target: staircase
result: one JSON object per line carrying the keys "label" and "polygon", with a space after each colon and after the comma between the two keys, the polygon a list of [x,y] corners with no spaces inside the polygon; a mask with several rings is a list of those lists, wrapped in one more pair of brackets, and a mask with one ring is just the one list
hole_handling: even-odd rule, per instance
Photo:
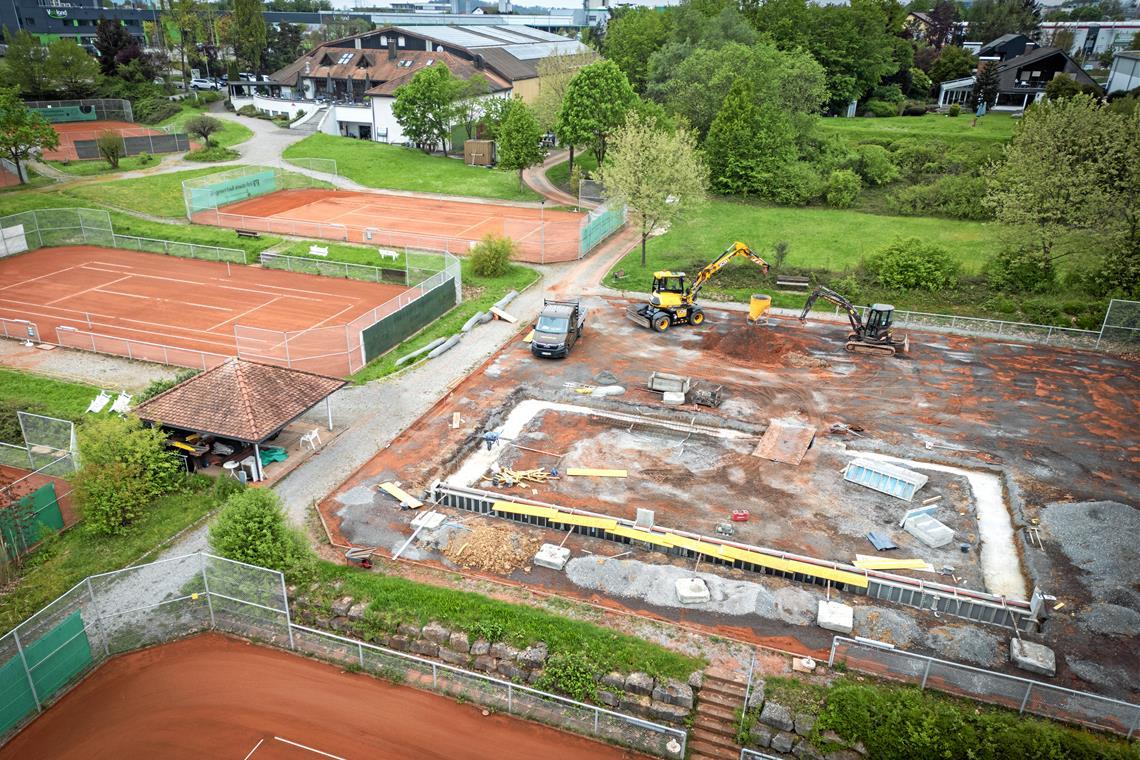
{"label": "staircase", "polygon": [[741,750],[736,738],[740,722],[739,710],[743,709],[747,685],[743,675],[711,668],[705,671],[696,712],[696,716],[690,736],[690,760],[739,760]]}
{"label": "staircase", "polygon": [[305,134],[312,134],[318,131],[325,114],[330,108],[326,105],[322,105],[310,114],[307,114],[299,120],[290,125],[291,130]]}

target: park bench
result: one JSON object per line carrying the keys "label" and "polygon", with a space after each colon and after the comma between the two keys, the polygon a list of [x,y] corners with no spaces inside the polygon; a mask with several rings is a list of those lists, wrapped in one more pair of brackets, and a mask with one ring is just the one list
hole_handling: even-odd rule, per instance
{"label": "park bench", "polygon": [[810,288],[810,277],[800,276],[777,275],[776,282],[777,287],[807,290]]}
{"label": "park bench", "polygon": [[328,246],[323,247],[315,245],[311,245],[309,248],[310,255],[324,257],[328,257]]}
{"label": "park bench", "polygon": [[236,229],[235,231],[238,236],[244,238],[260,238],[260,233],[256,231],[243,229]]}

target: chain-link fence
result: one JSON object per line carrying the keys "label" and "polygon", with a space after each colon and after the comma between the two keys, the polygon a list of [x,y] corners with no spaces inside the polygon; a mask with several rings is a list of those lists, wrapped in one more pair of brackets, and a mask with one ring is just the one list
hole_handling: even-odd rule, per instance
{"label": "chain-link fence", "polygon": [[1131,301],[1116,299],[1111,299],[1101,330],[1099,347],[1135,351],[1140,345],[1140,301]]}
{"label": "chain-link fence", "polygon": [[87,578],[0,639],[0,738],[5,740],[110,656],[209,630],[223,631],[347,667],[356,667],[387,680],[463,699],[514,715],[665,758],[684,758],[687,732],[459,668],[291,623],[283,575],[277,572],[199,552]]}
{"label": "chain-link fence", "polygon": [[49,121],[58,122],[89,120],[108,120],[134,122],[133,111],[130,101],[125,99],[95,99],[24,101],[27,107],[45,114]]}
{"label": "chain-link fence", "polygon": [[1130,739],[1140,730],[1140,706],[1126,702],[1024,678],[899,650],[888,644],[835,636],[828,661],[829,668],[841,661],[846,667],[885,678],[919,684],[921,689],[931,688],[942,692],[1041,716],[1123,735]]}
{"label": "chain-link fence", "polygon": [[[188,218],[199,223],[235,226],[218,222],[216,211],[218,207],[284,190],[327,187],[327,183],[275,167],[244,166],[227,171],[189,179],[182,182],[183,196]],[[244,229],[258,229],[241,225],[237,226]]]}
{"label": "chain-link fence", "polygon": [[339,176],[336,161],[332,159],[316,158],[285,158],[287,163],[294,165],[303,169]]}
{"label": "chain-link fence", "polygon": [[579,181],[578,194],[578,207],[585,208],[596,206],[604,203],[606,199],[605,190],[602,183],[594,180],[587,179],[583,179]]}
{"label": "chain-link fence", "polygon": [[17,415],[24,441],[33,470],[42,472],[46,475],[65,477],[74,473],[78,468],[78,451],[74,423],[70,421],[31,413],[18,410]]}
{"label": "chain-link fence", "polygon": [[405,285],[408,281],[406,249],[404,255],[399,258],[401,264],[390,267],[380,267],[311,257],[295,256],[271,253],[260,253],[260,262],[263,268],[289,271],[372,282]]}
{"label": "chain-link fence", "polygon": [[782,760],[781,758],[754,750],[747,748],[742,748],[740,755],[740,760]]}
{"label": "chain-link fence", "polygon": [[587,254],[626,223],[626,207],[622,206],[615,208],[604,205],[590,211],[582,222],[580,231],[579,256],[583,256]]}

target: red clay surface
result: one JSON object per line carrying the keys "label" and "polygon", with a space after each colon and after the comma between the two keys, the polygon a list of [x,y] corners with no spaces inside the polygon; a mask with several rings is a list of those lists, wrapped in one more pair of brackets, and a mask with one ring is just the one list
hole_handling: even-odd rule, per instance
{"label": "red clay surface", "polygon": [[6,170],[6,169],[0,166],[0,187],[10,187],[19,185],[20,183],[19,177],[15,174]]}
{"label": "red clay surface", "polygon": [[164,134],[160,130],[152,129],[128,122],[107,120],[105,121],[88,121],[51,124],[61,139],[58,148],[54,150],[44,151],[43,158],[50,160],[79,160],[74,145],[76,141],[97,139],[98,135],[108,131],[117,133],[124,137]]}
{"label": "red clay surface", "polygon": [[62,478],[36,473],[30,470],[6,465],[0,465],[0,487],[7,487],[19,481],[11,495],[17,499],[32,493],[47,483],[54,483],[61,514],[66,529],[78,521],[78,516],[71,495],[71,484]]}
{"label": "red clay surface", "polygon": [[497,714],[484,717],[479,708],[433,694],[384,682],[367,675],[346,673],[330,665],[209,633],[179,642],[119,657],[107,662],[0,750],[0,758],[220,758],[262,760],[341,758],[519,760],[547,757],[571,760],[633,758],[638,755],[560,731]]}
{"label": "red clay surface", "polygon": [[[287,359],[297,368],[339,375],[347,374],[347,324],[403,292],[403,287],[97,247],[63,247],[40,250],[0,259],[0,318],[28,320],[36,326],[39,341],[191,367],[212,366],[237,353],[238,343],[234,329],[240,326],[242,356],[277,363]],[[281,330],[290,332],[287,358]]]}
{"label": "red clay surface", "polygon": [[406,247],[464,253],[470,241],[477,241],[489,234],[509,236],[519,244],[519,259],[532,262],[577,260],[579,253],[579,229],[583,216],[569,212],[478,202],[442,200],[341,190],[306,189],[281,191],[193,215],[194,222],[273,233],[343,240],[380,246]]}

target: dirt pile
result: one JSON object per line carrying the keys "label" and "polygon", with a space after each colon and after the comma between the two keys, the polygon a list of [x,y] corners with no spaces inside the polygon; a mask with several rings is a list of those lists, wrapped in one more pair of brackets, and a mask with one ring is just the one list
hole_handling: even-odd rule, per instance
{"label": "dirt pile", "polygon": [[830,367],[830,363],[825,360],[797,351],[789,351],[782,357],[782,363],[787,366],[796,368],[823,369]]}
{"label": "dirt pile", "polygon": [[752,365],[778,365],[808,368],[827,367],[828,363],[812,356],[804,344],[805,336],[792,332],[792,328],[749,328],[743,326],[725,333],[707,331],[703,334],[702,349],[733,363]]}
{"label": "dirt pile", "polygon": [[502,525],[481,525],[466,533],[452,537],[444,551],[445,556],[454,563],[462,567],[502,574],[508,574],[519,568],[529,566],[542,541],[539,537],[528,535]]}

